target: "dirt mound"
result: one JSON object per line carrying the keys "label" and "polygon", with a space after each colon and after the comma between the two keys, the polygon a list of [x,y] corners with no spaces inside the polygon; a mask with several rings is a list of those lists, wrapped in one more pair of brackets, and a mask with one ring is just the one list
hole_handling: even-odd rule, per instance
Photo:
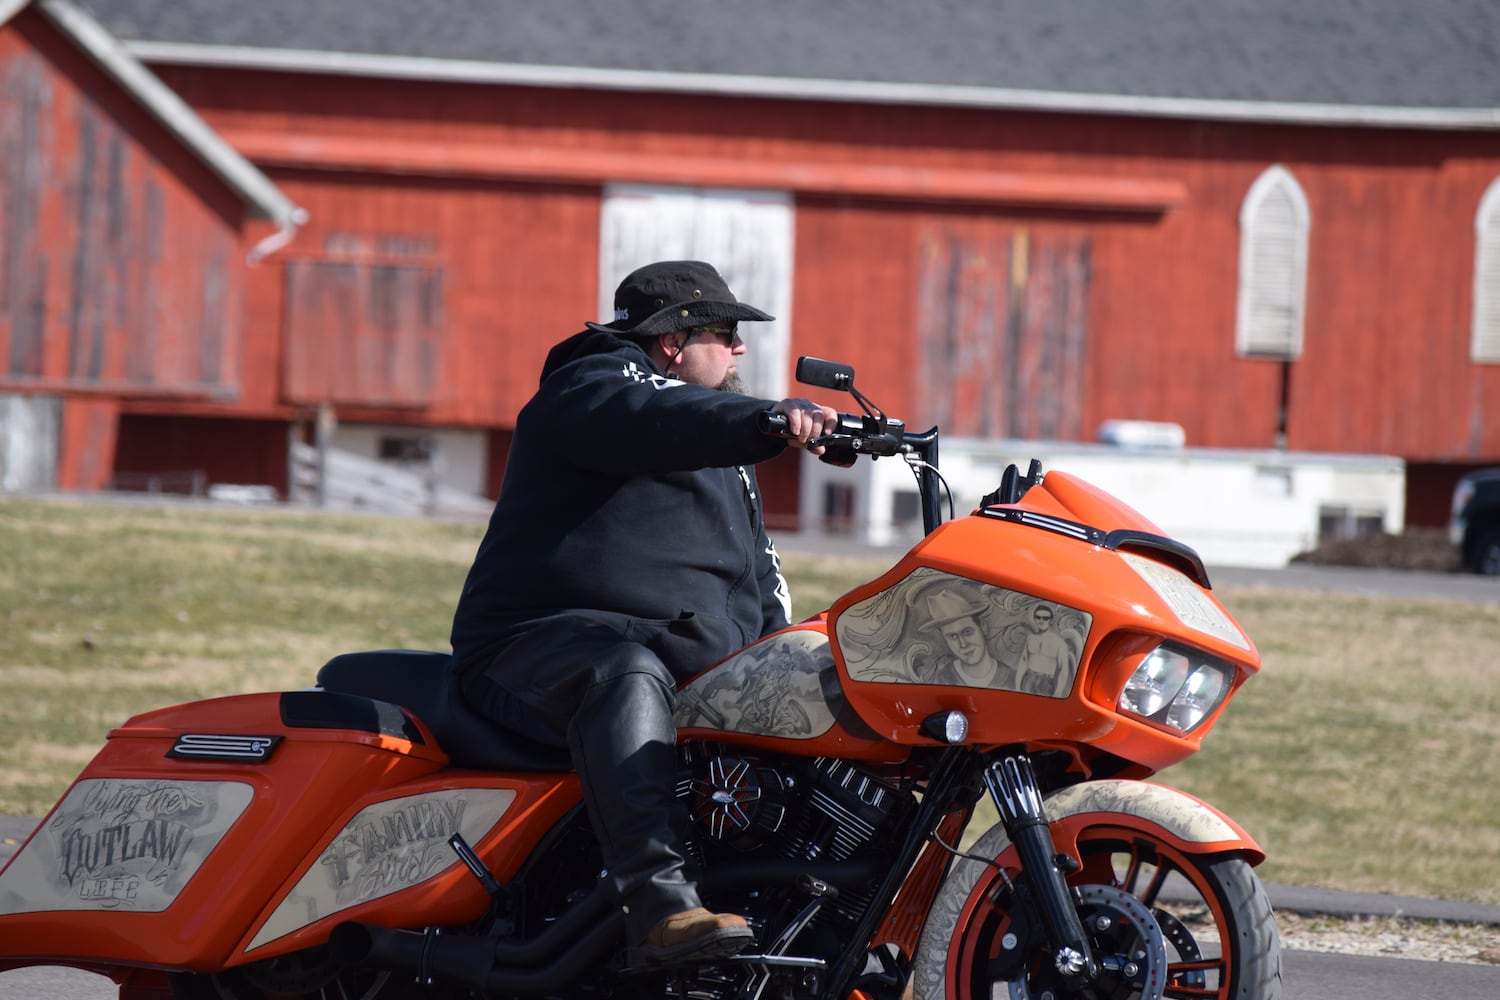
{"label": "dirt mound", "polygon": [[1399,535],[1377,533],[1354,539],[1342,539],[1323,542],[1315,549],[1297,554],[1291,559],[1292,563],[1435,572],[1458,572],[1461,568],[1458,554],[1450,544],[1443,529],[1427,528],[1413,528]]}

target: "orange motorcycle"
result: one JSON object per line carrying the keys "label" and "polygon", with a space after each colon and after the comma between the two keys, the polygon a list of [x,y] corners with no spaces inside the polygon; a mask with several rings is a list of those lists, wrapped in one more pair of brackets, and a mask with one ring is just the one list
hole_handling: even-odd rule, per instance
{"label": "orange motorcycle", "polygon": [[886,573],[837,600],[827,611],[759,641],[686,682],[677,696],[683,843],[708,907],[745,915],[758,943],[742,954],[688,966],[632,968],[618,910],[601,887],[599,855],[566,756],[498,730],[458,700],[444,653],[395,650],[343,654],[322,667],[315,689],[220,698],[147,712],[122,724],[0,874],[0,970],[47,963],[108,974],[126,999],[257,1000],[261,998],[670,997],[697,1000],[971,1000],[994,997],[1273,1000],[1281,995],[1280,945],[1268,897],[1252,870],[1264,852],[1232,818],[1192,796],[1146,779],[1195,752],[1235,691],[1259,669],[1256,647],[1214,596],[1201,559],[1120,501],[1064,472],[1010,468],[974,512],[945,519],[936,429],[913,434],[857,393],[849,366],[803,357],[798,380],[851,394],[860,407],[823,440],[826,461],[847,465],[861,455],[907,461],[917,477],[926,535]]}

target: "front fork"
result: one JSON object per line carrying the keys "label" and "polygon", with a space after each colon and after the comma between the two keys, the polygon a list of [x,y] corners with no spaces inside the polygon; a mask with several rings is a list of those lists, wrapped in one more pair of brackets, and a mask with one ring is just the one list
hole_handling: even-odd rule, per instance
{"label": "front fork", "polygon": [[1058,854],[1051,836],[1042,794],[1028,756],[1006,756],[987,766],[982,777],[1010,840],[1016,845],[1024,876],[1038,905],[1052,951],[1055,968],[1071,989],[1077,989],[1097,980],[1100,971],[1059,863],[1074,864],[1072,860]]}

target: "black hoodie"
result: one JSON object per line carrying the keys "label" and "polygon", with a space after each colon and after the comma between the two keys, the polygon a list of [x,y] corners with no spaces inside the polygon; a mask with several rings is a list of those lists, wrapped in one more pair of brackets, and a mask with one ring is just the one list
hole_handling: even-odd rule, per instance
{"label": "black hoodie", "polygon": [[540,388],[519,414],[499,497],[457,606],[451,638],[459,671],[484,669],[500,647],[532,625],[562,615],[609,622],[654,649],[680,681],[789,621],[789,600],[776,555],[764,529],[753,464],[781,453],[785,442],[759,433],[755,418],[773,402],[669,379],[655,367],[639,343],[590,329],[554,346],[543,367]]}

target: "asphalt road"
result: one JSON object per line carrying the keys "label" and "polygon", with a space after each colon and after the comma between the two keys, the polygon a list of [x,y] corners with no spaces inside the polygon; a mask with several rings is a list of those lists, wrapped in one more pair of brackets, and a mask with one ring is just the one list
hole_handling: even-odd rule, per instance
{"label": "asphalt road", "polygon": [[1255,586],[1321,592],[1437,600],[1448,600],[1500,607],[1500,578],[1464,573],[1442,573],[1300,565],[1279,569],[1260,569],[1229,567],[1208,567],[1209,576],[1214,585]]}
{"label": "asphalt road", "polygon": [[1494,1000],[1500,996],[1500,967],[1482,965],[1334,955],[1303,952],[1288,952],[1283,957],[1283,1000]]}
{"label": "asphalt road", "polygon": [[[1476,965],[1291,952],[1284,955],[1283,1000],[1487,1000],[1500,996],[1500,968]],[[0,1000],[117,1000],[113,983],[100,976],[75,970],[42,968],[0,973]]]}

